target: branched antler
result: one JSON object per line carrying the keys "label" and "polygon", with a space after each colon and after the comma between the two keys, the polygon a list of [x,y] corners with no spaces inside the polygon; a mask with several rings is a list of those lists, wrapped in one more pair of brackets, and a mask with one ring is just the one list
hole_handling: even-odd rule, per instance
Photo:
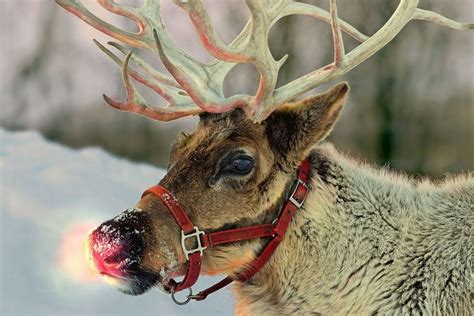
{"label": "branched antler", "polygon": [[[244,0],[251,13],[251,17],[239,35],[228,46],[220,39],[201,0],[173,0],[173,2],[187,12],[199,36],[200,41],[204,47],[216,60],[209,64],[200,63],[187,54],[174,43],[167,32],[162,21],[160,0],[146,0],[140,8],[129,7],[116,3],[112,0],[98,0],[99,4],[107,10],[130,19],[138,25],[139,30],[136,34],[121,30],[95,16],[78,0],[55,0],[64,8],[95,28],[129,46],[147,50],[158,54],[172,77],[161,73],[154,69],[142,59],[134,55],[123,45],[113,42],[108,43],[126,56],[123,61],[108,49],[96,41],[95,42],[122,70],[122,76],[127,95],[126,102],[117,102],[104,95],[107,103],[117,109],[141,114],[156,120],[167,121],[204,111],[217,113],[229,111],[239,107],[245,110],[247,116],[257,122],[262,120],[282,104],[328,81],[343,75],[374,54],[392,40],[410,20],[425,20],[458,30],[474,29],[474,24],[456,22],[436,13],[418,8],[418,0],[402,0],[393,14],[383,27],[370,37],[363,34],[346,22],[338,18],[336,0],[329,0],[330,10],[328,12],[316,6],[287,0]],[[277,21],[286,16],[295,14],[310,16],[330,23],[333,36],[334,58],[332,63],[305,75],[279,88],[276,88],[278,73],[287,56],[275,61],[268,46],[268,32]],[[224,80],[228,72],[238,63],[246,63],[254,65],[260,74],[260,82],[255,96],[240,94],[225,98],[222,89]],[[131,82],[130,77],[136,81],[147,86],[163,97],[168,103],[164,108],[147,103]],[[342,37],[342,31],[362,43],[346,55]],[[136,64],[141,71],[128,69],[130,60]]]}

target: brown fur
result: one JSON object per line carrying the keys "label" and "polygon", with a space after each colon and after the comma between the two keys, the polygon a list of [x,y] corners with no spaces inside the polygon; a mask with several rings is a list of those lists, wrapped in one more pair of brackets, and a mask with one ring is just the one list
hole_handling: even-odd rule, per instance
{"label": "brown fur", "polygon": [[[348,90],[347,84],[340,84],[324,94],[314,96],[287,105],[275,112],[263,123],[257,124],[247,119],[241,110],[223,114],[202,114],[196,131],[190,135],[181,134],[178,142],[172,150],[168,172],[160,183],[175,195],[193,223],[202,230],[209,232],[235,227],[242,227],[271,222],[276,217],[283,198],[294,178],[294,172],[300,162],[317,142],[328,134],[341,109]],[[153,223],[153,234],[149,234],[151,247],[150,254],[142,260],[142,266],[149,271],[158,271],[167,266],[170,274],[184,272],[184,260],[179,243],[179,230],[174,221],[155,196],[147,196],[136,206],[148,213]],[[255,258],[265,241],[261,239],[217,247],[206,250],[203,259],[203,271],[209,274],[224,273],[232,274],[241,270]],[[253,172],[247,176],[216,179],[217,166],[229,151],[242,150],[254,157],[256,164]],[[165,238],[168,249],[163,253],[159,248]],[[170,251],[174,253],[176,257],[169,258]]]}

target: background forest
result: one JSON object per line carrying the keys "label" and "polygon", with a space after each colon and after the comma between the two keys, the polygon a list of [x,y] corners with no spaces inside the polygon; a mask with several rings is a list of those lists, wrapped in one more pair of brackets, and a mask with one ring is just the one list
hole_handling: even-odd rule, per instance
{"label": "background forest", "polygon": [[[109,39],[57,6],[53,1],[30,0],[0,1],[1,11],[1,99],[0,126],[12,130],[36,129],[52,140],[74,147],[99,146],[116,155],[161,166],[166,165],[170,148],[179,129],[192,130],[197,118],[188,118],[166,123],[157,122],[132,114],[118,112],[106,106],[101,97],[102,92],[119,100],[124,95],[119,70],[92,42],[93,37],[105,42]],[[342,151],[371,162],[415,175],[427,175],[438,178],[445,174],[469,170],[474,168],[474,105],[474,79],[473,75],[474,37],[472,33],[452,30],[429,22],[412,21],[389,45],[344,77],[352,87],[349,101],[338,124],[329,139]],[[272,28],[269,40],[273,54],[277,58],[289,53],[289,59],[281,69],[279,86],[330,61],[332,56],[330,27],[321,21],[301,16],[292,16],[282,20]],[[365,34],[371,35],[387,20],[399,1],[341,0],[338,4],[340,17],[348,21]],[[228,42],[236,36],[247,20],[249,13],[242,0],[225,1],[210,0],[205,2],[222,38]],[[165,1],[163,12],[166,25],[176,42],[199,60],[206,61],[212,60],[200,45],[186,14],[170,2]],[[470,0],[440,1],[422,1],[420,7],[438,12],[460,21],[472,20],[474,2]],[[227,78],[225,89],[227,93],[254,92],[258,81],[257,72],[249,66],[238,65]],[[110,21],[132,31],[136,27],[127,20],[113,16],[101,8],[93,0],[86,0],[85,3]],[[357,43],[345,35],[346,50],[350,50]],[[118,1],[127,4],[139,5],[141,1]],[[158,103],[163,101],[156,95],[147,95]],[[327,1],[316,1],[322,8],[327,8]],[[158,68],[163,68],[156,58],[150,58]],[[320,91],[335,83],[331,83],[317,89]]]}

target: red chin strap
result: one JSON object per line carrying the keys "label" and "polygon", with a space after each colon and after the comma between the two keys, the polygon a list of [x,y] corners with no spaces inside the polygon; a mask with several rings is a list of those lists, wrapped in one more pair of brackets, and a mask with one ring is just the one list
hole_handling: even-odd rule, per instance
{"label": "red chin strap", "polygon": [[[210,294],[226,286],[235,280],[245,282],[255,275],[268,261],[282,240],[287,229],[294,215],[302,206],[309,192],[307,184],[309,178],[310,164],[306,158],[301,164],[299,168],[297,181],[291,194],[281,210],[278,217],[272,223],[242,228],[232,229],[210,233],[206,233],[193,225],[173,194],[163,187],[157,185],[150,188],[143,193],[142,198],[148,194],[153,194],[159,198],[170,212],[181,230],[181,246],[187,260],[187,270],[184,279],[179,283],[171,279],[167,286],[175,303],[182,305],[187,303],[192,299],[199,301],[204,299]],[[261,253],[245,271],[238,273],[234,279],[228,276],[214,285],[198,293],[193,295],[191,288],[196,282],[200,274],[202,263],[202,253],[207,248],[222,244],[264,237],[271,238]],[[180,302],[175,299],[174,294],[185,289],[189,289],[189,295],[185,301]],[[195,238],[197,247],[193,249],[186,249],[185,241],[190,238]]]}

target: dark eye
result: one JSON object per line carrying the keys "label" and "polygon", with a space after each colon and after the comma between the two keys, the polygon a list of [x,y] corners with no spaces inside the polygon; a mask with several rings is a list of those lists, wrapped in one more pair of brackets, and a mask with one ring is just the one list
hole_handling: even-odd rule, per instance
{"label": "dark eye", "polygon": [[230,171],[231,171],[238,174],[247,174],[252,170],[254,163],[252,158],[250,157],[238,157],[232,161]]}
{"label": "dark eye", "polygon": [[236,154],[230,155],[225,159],[223,161],[220,169],[219,176],[226,175],[244,175],[249,174],[252,170],[254,166],[254,159],[250,156],[240,153],[242,154]]}
{"label": "dark eye", "polygon": [[235,177],[242,176],[250,174],[255,165],[254,159],[250,156],[241,151],[239,152],[234,152],[229,154],[221,161],[220,166],[217,172],[210,178],[209,183],[211,185],[215,184],[219,179],[229,177]]}

